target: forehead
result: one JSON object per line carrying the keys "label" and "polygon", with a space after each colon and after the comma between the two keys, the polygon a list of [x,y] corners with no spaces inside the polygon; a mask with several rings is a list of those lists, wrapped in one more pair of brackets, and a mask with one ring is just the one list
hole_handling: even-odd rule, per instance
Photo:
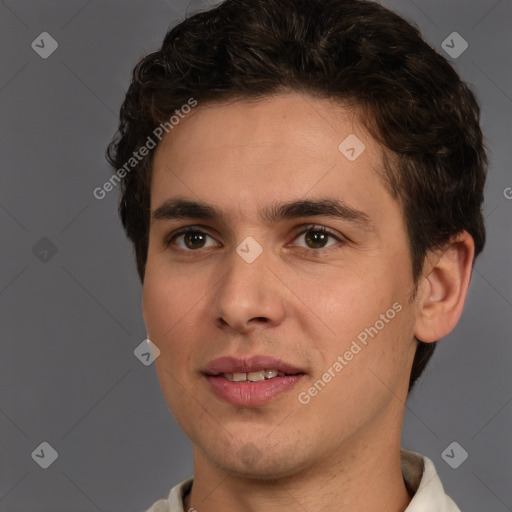
{"label": "forehead", "polygon": [[357,112],[326,100],[296,93],[292,93],[256,100],[239,100],[221,104],[200,104],[163,138],[154,155],[151,194],[152,210],[171,195],[221,202],[235,201],[241,216],[257,204],[281,200],[330,195],[339,197],[360,209],[373,197],[384,194],[382,148],[368,133],[358,118]]}
{"label": "forehead", "polygon": [[193,146],[203,152],[217,149],[221,145],[227,149],[243,151],[243,147],[272,146],[281,146],[282,151],[289,149],[299,153],[303,156],[320,157],[338,157],[338,145],[349,135],[359,135],[372,152],[377,146],[359,121],[357,110],[325,99],[319,99],[305,94],[295,93],[288,93],[260,99],[239,99],[228,102],[199,105],[189,114],[165,137],[157,150],[157,154],[170,145],[183,150],[175,152],[178,159],[184,156],[188,159],[192,155],[184,153]]}

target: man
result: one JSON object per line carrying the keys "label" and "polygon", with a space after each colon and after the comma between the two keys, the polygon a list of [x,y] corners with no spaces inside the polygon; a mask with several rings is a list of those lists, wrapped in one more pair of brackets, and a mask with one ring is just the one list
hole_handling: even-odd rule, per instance
{"label": "man", "polygon": [[454,329],[463,309],[474,260],[484,247],[485,233],[481,210],[486,163],[476,98],[447,62],[422,40],[417,30],[395,14],[377,4],[361,0],[227,0],[214,9],[189,18],[166,34],[161,50],[147,56],[137,65],[122,109],[119,134],[109,147],[109,160],[122,180],[121,219],[134,246],[143,292],[143,317],[157,358],[155,362],[163,393],[175,418],[193,443],[194,476],[177,485],[148,511],[305,511],[459,511],[444,491],[430,459],[399,447],[406,396],[431,356],[435,343]]}

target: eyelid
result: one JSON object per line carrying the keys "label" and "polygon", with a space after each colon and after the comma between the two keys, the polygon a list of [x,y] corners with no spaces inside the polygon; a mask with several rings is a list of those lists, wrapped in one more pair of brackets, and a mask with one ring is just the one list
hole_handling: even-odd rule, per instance
{"label": "eyelid", "polygon": [[302,230],[297,233],[301,234],[308,231],[321,231],[331,235],[335,237],[340,238],[342,235],[339,233],[332,230],[321,224],[314,223],[310,223],[308,224],[304,224],[300,226],[299,226],[295,229],[300,229]]}

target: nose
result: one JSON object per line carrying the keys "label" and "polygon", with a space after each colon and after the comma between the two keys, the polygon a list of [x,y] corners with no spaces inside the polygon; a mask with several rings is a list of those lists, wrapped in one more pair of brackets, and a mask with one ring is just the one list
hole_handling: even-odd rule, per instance
{"label": "nose", "polygon": [[215,305],[213,309],[216,326],[223,328],[231,328],[240,333],[247,332],[258,327],[273,327],[280,324],[284,319],[286,310],[284,304],[285,299],[283,285],[276,276],[277,272],[267,252],[263,250],[256,260],[249,263],[240,256],[237,252],[233,251],[226,263],[228,269],[221,281],[214,297]]}

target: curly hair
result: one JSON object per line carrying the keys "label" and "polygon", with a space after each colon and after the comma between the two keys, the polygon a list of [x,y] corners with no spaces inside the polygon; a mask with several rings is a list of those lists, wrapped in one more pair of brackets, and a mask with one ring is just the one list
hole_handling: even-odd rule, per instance
{"label": "curly hair", "polygon": [[[134,69],[131,83],[121,108],[119,129],[107,150],[107,159],[114,169],[120,169],[145,142],[150,134],[192,98],[202,104],[240,99],[263,98],[285,91],[303,92],[344,105],[354,105],[368,131],[384,148],[385,180],[405,219],[412,264],[414,283],[418,283],[427,251],[442,247],[456,234],[466,230],[474,240],[476,258],[485,244],[485,230],[482,209],[487,160],[479,119],[480,110],[474,94],[444,57],[423,40],[418,29],[393,12],[373,1],[361,0],[226,0],[215,8],[191,16],[168,31],[160,49],[144,57]],[[123,226],[134,247],[139,277],[143,283],[147,255],[150,213],[150,182],[153,151],[128,172],[123,173],[119,211]],[[411,373],[409,390],[423,371],[437,343],[418,343]]]}

